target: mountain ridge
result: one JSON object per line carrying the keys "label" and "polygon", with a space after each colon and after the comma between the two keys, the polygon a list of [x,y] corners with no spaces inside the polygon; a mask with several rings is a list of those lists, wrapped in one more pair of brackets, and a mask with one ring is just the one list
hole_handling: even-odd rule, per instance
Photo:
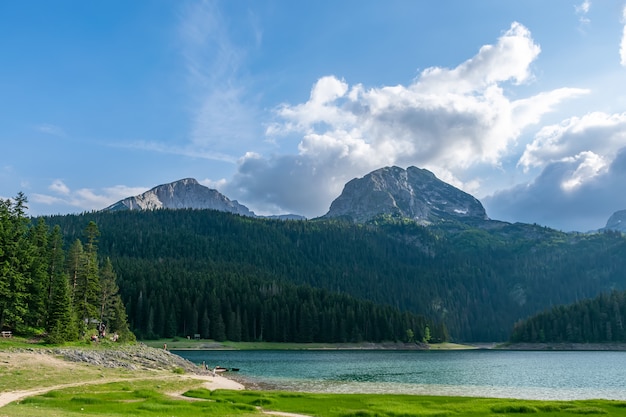
{"label": "mountain ridge", "polygon": [[193,178],[186,178],[157,186],[141,194],[125,198],[107,207],[102,211],[139,210],[176,209],[210,209],[251,217],[285,220],[298,220],[305,218],[295,214],[283,214],[267,216],[261,216],[257,215],[247,207],[236,200],[231,200],[220,192],[203,185]]}
{"label": "mountain ridge", "polygon": [[240,204],[235,200],[231,200],[216,190],[202,185],[194,178],[186,178],[169,183],[159,185],[141,194],[123,199],[105,208],[103,211],[133,210],[178,209],[212,209],[222,211],[253,217],[256,215],[245,206]]}

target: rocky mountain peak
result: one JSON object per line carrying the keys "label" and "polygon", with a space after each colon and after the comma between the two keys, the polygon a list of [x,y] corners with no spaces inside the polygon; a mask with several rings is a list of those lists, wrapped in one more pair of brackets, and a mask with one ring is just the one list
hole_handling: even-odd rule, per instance
{"label": "rocky mountain peak", "polygon": [[229,212],[246,216],[256,216],[248,208],[240,204],[235,200],[232,201],[218,191],[202,185],[196,180],[192,178],[186,178],[170,183],[157,186],[142,194],[132,197],[126,198],[106,208],[105,210],[115,211],[116,210],[143,210],[166,209],[210,209]]}
{"label": "rocky mountain peak", "polygon": [[621,232],[626,234],[626,210],[621,210],[614,213],[608,220],[606,225],[604,229],[607,230],[613,230]]}
{"label": "rocky mountain peak", "polygon": [[396,166],[378,169],[361,178],[354,179],[346,184],[341,195],[331,203],[329,212],[322,217],[347,217],[356,222],[365,222],[383,214],[411,218],[423,224],[429,224],[445,219],[474,220],[488,220],[484,207],[476,198],[440,180],[430,171],[411,166],[405,170]]}

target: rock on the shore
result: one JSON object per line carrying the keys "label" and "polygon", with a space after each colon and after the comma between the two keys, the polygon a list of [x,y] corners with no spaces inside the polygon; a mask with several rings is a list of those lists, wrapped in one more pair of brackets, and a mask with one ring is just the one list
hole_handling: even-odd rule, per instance
{"label": "rock on the shore", "polygon": [[208,373],[193,363],[181,357],[163,349],[152,348],[141,344],[135,345],[125,345],[107,348],[93,349],[68,348],[38,349],[28,350],[35,352],[58,355],[69,361],[76,362],[81,362],[107,368],[126,368],[130,370],[168,370],[181,369],[188,373],[192,373],[201,374]]}

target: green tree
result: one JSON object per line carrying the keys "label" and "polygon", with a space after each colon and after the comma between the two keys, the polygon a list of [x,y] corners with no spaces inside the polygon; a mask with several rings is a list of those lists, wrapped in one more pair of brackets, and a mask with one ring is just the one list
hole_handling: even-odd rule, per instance
{"label": "green tree", "polygon": [[431,339],[431,334],[430,329],[427,325],[424,329],[424,335],[422,341],[424,343],[429,343]]}
{"label": "green tree", "polygon": [[99,319],[101,323],[109,323],[114,312],[113,308],[115,301],[115,297],[119,295],[119,288],[116,281],[116,277],[110,258],[107,257],[105,260],[100,272],[100,287],[99,306],[100,312]]}
{"label": "green tree", "polygon": [[76,287],[74,298],[75,306],[82,328],[83,335],[89,325],[99,318],[100,314],[99,310],[101,289],[100,284],[99,269],[97,249],[97,238],[99,235],[99,231],[95,222],[91,221],[85,229],[85,236],[87,241],[84,247],[85,249],[80,259],[80,272],[77,276]]}
{"label": "green tree", "polygon": [[412,343],[415,341],[414,338],[414,333],[412,329],[407,329],[406,332],[406,339],[408,343]]}
{"label": "green tree", "polygon": [[48,303],[48,297],[50,290],[50,281],[48,277],[48,266],[50,262],[49,255],[49,244],[48,246],[49,232],[48,227],[43,218],[39,218],[34,227],[30,227],[28,235],[32,246],[32,256],[29,270],[28,303],[28,313],[26,317],[26,321],[29,326],[36,328],[43,328],[45,325],[46,312]]}
{"label": "green tree", "polygon": [[68,280],[67,275],[63,273],[53,275],[51,298],[48,312],[47,323],[48,343],[59,343],[76,340],[78,336],[78,329],[76,321],[76,317],[73,310],[71,300],[71,293]]}
{"label": "green tree", "polygon": [[0,201],[0,328],[7,326],[14,329],[18,329],[25,324],[25,319],[28,313],[29,289],[31,281],[29,272],[32,262],[32,255],[33,251],[31,243],[26,235],[29,221],[25,214],[27,198],[20,192],[13,202],[6,200]]}
{"label": "green tree", "polygon": [[128,323],[126,311],[120,296],[115,296],[113,299],[112,314],[109,319],[111,328],[113,332],[118,334],[120,342],[133,342],[137,339],[130,329]]}

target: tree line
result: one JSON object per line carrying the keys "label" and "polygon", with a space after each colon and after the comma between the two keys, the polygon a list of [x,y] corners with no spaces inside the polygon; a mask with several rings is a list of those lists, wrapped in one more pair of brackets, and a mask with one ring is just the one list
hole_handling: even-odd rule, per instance
{"label": "tree line", "polygon": [[48,342],[57,343],[76,340],[94,333],[115,335],[119,341],[135,340],[129,328],[113,265],[109,258],[99,259],[97,247],[99,232],[97,225],[91,222],[86,225],[82,241],[77,238],[66,250],[61,229],[58,225],[51,228],[42,217],[33,222],[27,215],[27,197],[21,192],[14,199],[0,200],[0,328],[10,330],[18,334],[44,334]]}
{"label": "tree line", "polygon": [[626,315],[626,291],[613,291],[609,293],[603,293],[592,299],[587,299],[568,305],[559,305],[515,324],[510,340],[514,343],[591,343],[622,342],[626,340],[626,335],[624,319]]}

